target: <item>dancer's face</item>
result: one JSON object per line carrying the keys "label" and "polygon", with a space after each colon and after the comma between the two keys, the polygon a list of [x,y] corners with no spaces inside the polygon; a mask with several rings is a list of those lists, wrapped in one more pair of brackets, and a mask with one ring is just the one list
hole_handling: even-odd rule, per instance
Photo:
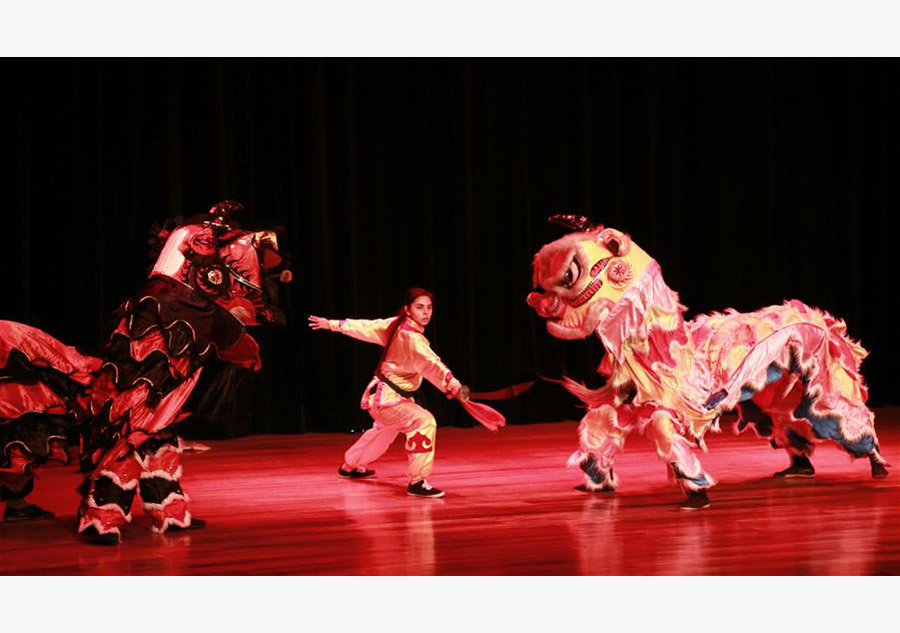
{"label": "dancer's face", "polygon": [[433,309],[432,300],[427,296],[419,296],[411,304],[405,307],[406,314],[424,328],[431,320]]}

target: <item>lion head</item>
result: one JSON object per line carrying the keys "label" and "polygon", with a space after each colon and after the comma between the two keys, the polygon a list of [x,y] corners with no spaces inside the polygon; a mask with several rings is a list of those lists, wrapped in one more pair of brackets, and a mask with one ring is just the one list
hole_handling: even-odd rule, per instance
{"label": "lion head", "polygon": [[[527,303],[546,319],[548,332],[554,337],[567,340],[587,338],[595,332],[611,309],[653,260],[633,243],[628,235],[614,229],[600,226],[587,226],[585,218],[579,218],[579,224],[565,223],[569,226],[580,229],[544,246],[535,256],[532,264],[534,288],[542,290],[529,293]],[[556,221],[561,216],[554,216],[550,221]]]}

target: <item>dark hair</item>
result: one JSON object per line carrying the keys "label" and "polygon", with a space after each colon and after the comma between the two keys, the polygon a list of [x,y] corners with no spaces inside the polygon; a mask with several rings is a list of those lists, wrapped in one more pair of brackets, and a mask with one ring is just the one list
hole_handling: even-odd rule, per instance
{"label": "dark hair", "polygon": [[403,304],[396,313],[397,317],[388,329],[386,341],[380,358],[376,370],[380,372],[382,364],[393,341],[398,331],[405,321],[406,315],[405,308],[410,307],[418,297],[426,296],[433,301],[433,294],[429,291],[423,288],[417,287],[410,287],[405,290],[403,298]]}

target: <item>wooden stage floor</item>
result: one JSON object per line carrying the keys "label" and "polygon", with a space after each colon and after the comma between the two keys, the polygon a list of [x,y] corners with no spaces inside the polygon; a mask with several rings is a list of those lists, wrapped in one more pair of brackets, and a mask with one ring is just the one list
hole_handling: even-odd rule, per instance
{"label": "wooden stage floor", "polygon": [[262,436],[211,443],[211,452],[184,456],[185,489],[192,497],[194,514],[210,521],[206,530],[160,536],[150,533],[148,519],[135,503],[134,520],[119,547],[84,545],[74,533],[77,477],[69,466],[43,468],[32,500],[58,513],[56,521],[0,524],[0,574],[126,574],[477,575],[484,574],[794,575],[900,574],[900,409],[879,410],[878,425],[884,457],[897,467],[886,480],[871,480],[867,460],[853,461],[831,445],[820,445],[813,459],[819,475],[813,480],[773,480],[770,474],[786,465],[786,456],[750,434],[734,436],[726,423],[724,433],[708,435],[709,453],[700,456],[707,470],[720,481],[711,493],[712,507],[689,513],[676,508],[681,499],[647,440],[639,436],[630,438],[616,468],[622,485],[616,494],[591,495],[574,491],[581,474],[564,466],[576,443],[574,422],[508,427],[496,436],[481,429],[439,428],[434,484],[449,492],[439,501],[414,498],[405,495],[405,457],[399,440],[376,466],[377,476],[367,481],[343,480],[335,475],[343,452],[357,436],[334,434]]}

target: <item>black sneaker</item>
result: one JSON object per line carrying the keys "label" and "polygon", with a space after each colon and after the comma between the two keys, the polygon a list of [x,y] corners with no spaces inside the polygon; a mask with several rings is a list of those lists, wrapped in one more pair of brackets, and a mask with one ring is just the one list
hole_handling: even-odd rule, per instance
{"label": "black sneaker", "polygon": [[186,527],[179,526],[174,524],[169,526],[166,531],[169,532],[176,532],[194,530],[200,530],[205,528],[208,521],[194,517],[191,518],[191,523]]}
{"label": "black sneaker", "polygon": [[870,459],[871,471],[872,477],[878,479],[886,478],[889,474],[886,466],[882,463],[874,459]]}
{"label": "black sneaker", "polygon": [[373,476],[376,472],[372,469],[368,469],[361,467],[347,471],[341,466],[338,470],[339,477],[359,479]]}
{"label": "black sneaker", "polygon": [[815,470],[811,462],[807,457],[791,455],[791,465],[786,469],[775,473],[773,477],[780,478],[811,478],[815,476]]}
{"label": "black sneaker", "polygon": [[439,498],[444,496],[445,492],[434,487],[424,480],[409,485],[407,489],[407,495],[429,498]]}
{"label": "black sneaker", "polygon": [[707,494],[705,490],[699,491],[688,491],[688,498],[680,505],[680,509],[685,510],[695,510],[704,508],[709,506],[710,504]]}
{"label": "black sneaker", "polygon": [[598,488],[590,488],[585,484],[581,484],[573,488],[576,490],[581,492],[592,493],[611,493],[615,492],[615,488],[608,484],[605,484]]}
{"label": "black sneaker", "polygon": [[35,505],[28,505],[23,508],[16,508],[6,507],[4,511],[4,521],[9,522],[33,520],[47,520],[55,518],[55,514],[45,510],[39,506]]}
{"label": "black sneaker", "polygon": [[117,545],[119,542],[119,536],[115,533],[99,533],[97,529],[92,525],[88,527],[81,533],[86,542],[98,545]]}

